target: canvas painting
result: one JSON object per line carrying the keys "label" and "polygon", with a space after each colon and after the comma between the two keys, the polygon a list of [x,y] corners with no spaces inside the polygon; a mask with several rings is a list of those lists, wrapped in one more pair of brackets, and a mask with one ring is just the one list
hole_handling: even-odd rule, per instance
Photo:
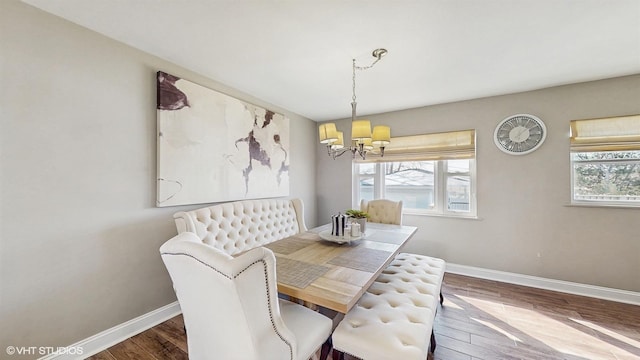
{"label": "canvas painting", "polygon": [[166,73],[157,72],[158,165],[157,188],[157,207],[219,202],[247,199],[289,196],[289,119],[282,115]]}

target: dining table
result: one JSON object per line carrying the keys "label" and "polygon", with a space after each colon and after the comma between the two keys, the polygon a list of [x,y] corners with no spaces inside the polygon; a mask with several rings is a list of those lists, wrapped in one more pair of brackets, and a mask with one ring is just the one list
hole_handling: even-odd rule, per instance
{"label": "dining table", "polygon": [[273,251],[276,258],[276,272],[278,292],[291,298],[300,300],[310,307],[321,307],[345,314],[352,308],[384,269],[385,269],[417,231],[417,227],[374,223],[368,222],[366,226],[366,230],[361,236],[354,238],[340,238],[331,236],[331,225],[325,225],[264,245]]}

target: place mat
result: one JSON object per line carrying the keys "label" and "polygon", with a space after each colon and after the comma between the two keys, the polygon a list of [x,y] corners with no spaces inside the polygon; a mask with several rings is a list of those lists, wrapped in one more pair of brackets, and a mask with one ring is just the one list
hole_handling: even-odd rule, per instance
{"label": "place mat", "polygon": [[318,233],[310,231],[306,231],[308,232],[300,233],[293,236],[298,239],[303,239],[314,240],[316,241],[320,239]]}
{"label": "place mat", "polygon": [[302,239],[295,237],[290,237],[292,238],[287,238],[264,245],[275,253],[285,255],[291,254],[308,246],[314,242],[313,240]]}
{"label": "place mat", "polygon": [[280,256],[276,256],[276,262],[277,280],[282,283],[299,288],[305,288],[328,271],[329,268],[321,265],[317,265],[290,259]]}
{"label": "place mat", "polygon": [[366,240],[376,242],[386,243],[399,245],[403,243],[407,237],[405,234],[388,231],[375,231],[367,230]]}
{"label": "place mat", "polygon": [[344,253],[327,262],[330,264],[368,272],[375,272],[387,259],[390,256],[391,252],[380,250],[358,247]]}

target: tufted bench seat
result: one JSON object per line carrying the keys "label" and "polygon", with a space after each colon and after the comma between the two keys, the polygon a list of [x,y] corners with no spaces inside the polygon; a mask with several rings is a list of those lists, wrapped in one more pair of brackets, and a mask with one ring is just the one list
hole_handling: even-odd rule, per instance
{"label": "tufted bench seat", "polygon": [[210,245],[230,255],[234,255],[290,236],[307,230],[304,220],[303,202],[299,199],[262,199],[231,202],[211,206],[186,212],[179,212],[173,215],[179,233],[188,232],[195,233],[203,243]]}
{"label": "tufted bench seat", "polygon": [[414,254],[400,253],[375,281],[354,307],[345,316],[332,335],[335,359],[337,354],[342,357],[346,353],[365,360],[401,359],[406,360],[426,360],[429,352],[435,351],[435,338],[432,331],[438,303],[442,303],[441,287],[445,269],[445,262],[440,259]]}

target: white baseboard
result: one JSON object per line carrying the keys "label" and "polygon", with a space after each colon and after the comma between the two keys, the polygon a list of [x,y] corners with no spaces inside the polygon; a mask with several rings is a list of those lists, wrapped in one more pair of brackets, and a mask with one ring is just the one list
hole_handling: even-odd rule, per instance
{"label": "white baseboard", "polygon": [[538,277],[513,273],[499,271],[468,266],[446,263],[446,272],[508,283],[567,293],[585,296],[635,305],[640,305],[640,292],[635,292],[571,282]]}
{"label": "white baseboard", "polygon": [[67,346],[65,349],[73,350],[66,354],[53,354],[42,357],[38,360],[66,360],[85,359],[129,338],[148,329],[180,314],[181,310],[177,301],[118,325],[71,345]]}

